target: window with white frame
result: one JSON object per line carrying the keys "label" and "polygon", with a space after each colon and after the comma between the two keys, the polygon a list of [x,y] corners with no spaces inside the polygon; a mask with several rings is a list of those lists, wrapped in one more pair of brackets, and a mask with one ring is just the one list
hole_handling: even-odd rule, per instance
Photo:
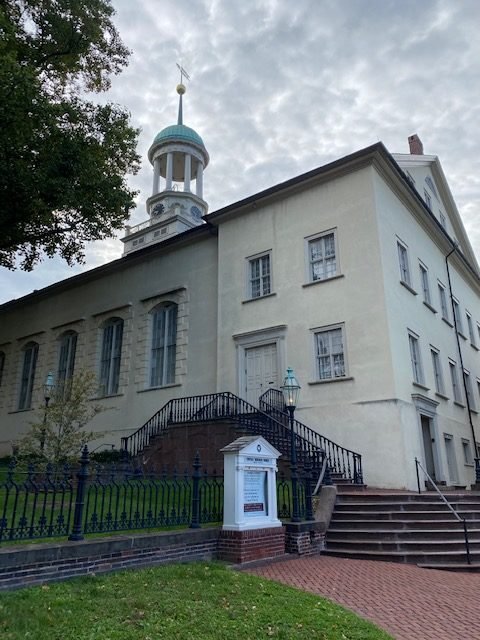
{"label": "window with white frame", "polygon": [[432,202],[431,197],[429,193],[425,188],[424,190],[424,196],[425,202],[428,208],[431,210],[432,206]]}
{"label": "window with white frame", "polygon": [[23,348],[23,361],[20,385],[20,392],[19,396],[18,409],[21,410],[27,409],[31,407],[32,395],[39,348],[38,343],[30,342]]}
{"label": "window with white frame", "polygon": [[452,298],[453,303],[454,317],[455,317],[456,325],[457,332],[463,336],[464,335],[463,328],[462,319],[461,317],[459,304],[457,300],[453,299]]}
{"label": "window with white frame", "polygon": [[164,386],[175,382],[176,353],[177,329],[177,305],[172,303],[158,305],[152,312],[152,335],[150,369],[150,387]]}
{"label": "window with white frame", "polygon": [[449,365],[451,380],[454,401],[461,404],[462,402],[462,397],[461,390],[459,384],[459,380],[456,361],[449,360]]}
{"label": "window with white frame", "polygon": [[270,253],[265,253],[267,254],[248,259],[248,297],[252,298],[256,298],[267,295],[271,293],[271,257]]}
{"label": "window with white frame", "polygon": [[337,275],[337,256],[335,230],[315,237],[308,240],[308,278],[310,282],[328,279]]}
{"label": "window with white frame", "polygon": [[118,394],[119,384],[124,322],[121,318],[111,318],[103,326],[102,344],[100,366],[100,382],[99,395],[104,396]]}
{"label": "window with white frame", "polygon": [[314,331],[316,367],[316,375],[318,380],[328,380],[346,377],[346,367],[344,345],[343,327],[336,327],[323,330]]}
{"label": "window with white frame", "polygon": [[2,386],[3,372],[4,372],[5,364],[5,353],[2,351],[0,351],[0,387]]}
{"label": "window with white frame", "polygon": [[461,440],[464,459],[464,464],[469,465],[473,465],[474,463],[470,442],[468,439],[462,438]]}
{"label": "window with white frame", "polygon": [[440,359],[440,355],[438,349],[431,347],[431,353],[433,369],[435,382],[435,386],[436,392],[442,395],[445,395],[445,388],[441,363]]}
{"label": "window with white frame", "polygon": [[476,338],[474,330],[473,322],[471,314],[467,311],[466,312],[467,324],[468,328],[469,336],[472,346],[476,346]]}
{"label": "window with white frame", "polygon": [[401,281],[410,286],[411,286],[410,272],[409,268],[407,247],[403,244],[397,240],[397,246],[398,252],[400,273],[400,277]]}
{"label": "window with white frame", "polygon": [[469,409],[476,410],[476,405],[470,374],[467,370],[464,370],[464,379],[468,402]]}
{"label": "window with white frame", "polygon": [[414,334],[409,332],[408,336],[409,340],[409,345],[411,360],[412,367],[413,377],[414,382],[420,384],[424,385],[424,378],[423,369],[421,361],[419,342],[418,336]]}
{"label": "window with white frame", "polygon": [[440,303],[442,318],[449,322],[448,304],[447,301],[446,290],[444,285],[438,281],[438,287]]}
{"label": "window with white frame", "polygon": [[420,273],[422,289],[423,293],[423,299],[426,304],[431,305],[431,300],[427,267],[421,263],[419,265],[420,269]]}
{"label": "window with white frame", "polygon": [[63,390],[68,382],[72,378],[74,371],[77,340],[77,333],[73,331],[66,333],[61,337],[60,344],[58,369],[57,378],[57,387],[61,390]]}
{"label": "window with white frame", "polygon": [[445,230],[446,230],[446,219],[445,215],[441,212],[439,213],[440,219],[440,223]]}

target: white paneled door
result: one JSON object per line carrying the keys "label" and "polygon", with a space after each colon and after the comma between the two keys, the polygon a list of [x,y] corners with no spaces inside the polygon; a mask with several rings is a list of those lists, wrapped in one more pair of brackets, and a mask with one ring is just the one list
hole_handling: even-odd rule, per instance
{"label": "white paneled door", "polygon": [[270,388],[278,388],[279,384],[278,377],[278,368],[277,343],[272,343],[255,347],[245,349],[245,396],[248,402],[258,407],[259,396],[264,392]]}

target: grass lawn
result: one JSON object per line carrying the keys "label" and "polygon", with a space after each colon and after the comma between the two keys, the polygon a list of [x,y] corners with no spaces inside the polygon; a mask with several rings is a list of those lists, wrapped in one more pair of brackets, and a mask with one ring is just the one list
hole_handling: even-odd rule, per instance
{"label": "grass lawn", "polygon": [[37,640],[258,640],[262,638],[324,640],[391,640],[391,636],[342,608],[314,595],[226,568],[220,564],[194,563],[118,573],[106,576],[81,578],[71,581],[0,594],[0,637],[4,640],[30,639]]}

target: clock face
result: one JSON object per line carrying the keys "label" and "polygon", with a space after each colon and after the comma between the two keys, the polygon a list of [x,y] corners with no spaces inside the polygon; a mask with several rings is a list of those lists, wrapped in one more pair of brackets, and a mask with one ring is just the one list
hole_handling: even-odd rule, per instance
{"label": "clock face", "polygon": [[192,206],[190,211],[193,217],[199,219],[202,217],[202,213],[200,209],[196,206]]}
{"label": "clock face", "polygon": [[160,203],[159,203],[155,205],[152,210],[152,214],[153,216],[157,216],[161,215],[164,211],[164,205]]}

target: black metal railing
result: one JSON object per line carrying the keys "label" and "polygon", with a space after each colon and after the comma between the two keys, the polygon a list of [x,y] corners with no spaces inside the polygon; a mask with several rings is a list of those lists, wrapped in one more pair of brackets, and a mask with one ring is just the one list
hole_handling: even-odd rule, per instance
{"label": "black metal railing", "polygon": [[[179,398],[171,400],[141,427],[130,436],[122,438],[122,450],[130,457],[136,457],[146,449],[154,440],[173,424],[202,422],[220,420],[232,420],[236,424],[257,435],[261,435],[288,458],[290,457],[291,447],[290,426],[283,413],[276,410],[267,413],[229,392]],[[325,452],[321,445],[318,434],[296,421],[295,425],[300,425],[295,436],[297,459],[300,464],[311,463],[313,475],[321,473]],[[318,437],[316,442],[311,436],[308,440],[304,434],[310,435],[310,432]],[[338,458],[336,462],[339,469],[341,465]],[[348,469],[346,463],[343,468]],[[325,439],[327,443],[332,442]]]}
{"label": "black metal railing", "polygon": [[[360,454],[344,447],[329,439],[295,419],[294,426],[297,438],[302,441],[303,448],[313,451],[320,450],[325,452],[330,473],[338,474],[342,478],[351,481],[355,484],[363,484],[362,458]],[[263,412],[271,416],[281,423],[288,425],[289,417],[285,410],[282,391],[275,389],[269,389],[260,396],[259,405]]]}
{"label": "black metal railing", "polygon": [[471,564],[470,545],[468,528],[466,519],[460,516],[448,501],[444,494],[440,490],[437,485],[417,458],[415,457],[416,472],[417,480],[418,493],[421,494],[421,490],[419,469],[422,471],[426,478],[434,488],[443,502],[454,516],[459,523],[460,521],[463,525],[466,559],[468,564]]}
{"label": "black metal railing", "polygon": [[[128,459],[117,465],[95,465],[90,462],[88,450],[85,446],[79,465],[74,469],[68,466],[57,469],[50,465],[24,467],[13,460],[0,478],[0,542],[10,542],[58,537],[76,541],[84,540],[84,534],[93,534],[184,527],[199,528],[202,524],[223,522],[224,476],[202,470],[198,453],[193,463],[193,469],[182,472],[151,469],[147,471]],[[311,466],[307,462],[297,485],[300,518],[309,520],[313,519]],[[278,516],[283,519],[291,519],[293,507],[292,481],[281,475],[277,480]]]}
{"label": "black metal railing", "polygon": [[68,466],[57,469],[51,465],[23,466],[13,460],[0,478],[0,541],[10,541],[68,536],[70,540],[82,540],[85,534],[184,526],[221,522],[223,518],[223,475],[202,471],[198,455],[194,461],[193,472],[188,470],[182,472],[150,469],[146,471],[128,459],[117,465],[95,465],[90,462],[88,451],[85,447],[78,467],[74,469]]}

